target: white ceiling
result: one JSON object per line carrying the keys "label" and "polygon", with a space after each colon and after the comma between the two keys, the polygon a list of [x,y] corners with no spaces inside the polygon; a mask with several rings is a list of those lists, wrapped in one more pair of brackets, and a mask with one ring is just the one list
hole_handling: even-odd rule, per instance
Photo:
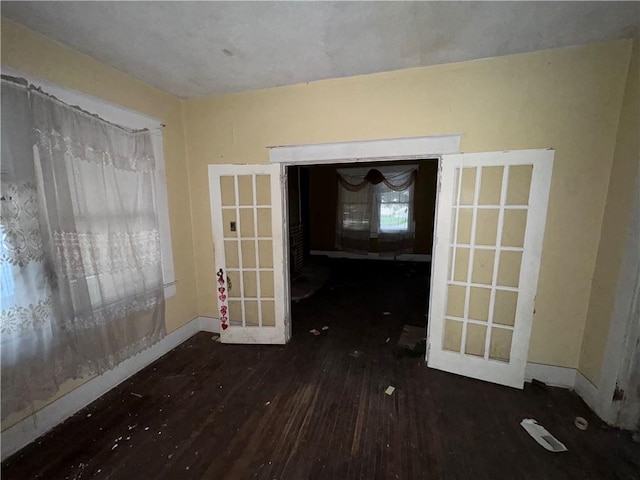
{"label": "white ceiling", "polygon": [[192,97],[251,90],[332,78],[498,56],[564,46],[577,45],[630,36],[640,26],[640,2],[276,2],[1,2],[2,15],[159,88],[180,97]]}

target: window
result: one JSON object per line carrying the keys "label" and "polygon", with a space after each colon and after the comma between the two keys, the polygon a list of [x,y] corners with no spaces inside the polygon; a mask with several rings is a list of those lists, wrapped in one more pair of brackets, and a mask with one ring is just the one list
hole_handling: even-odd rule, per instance
{"label": "window", "polygon": [[162,255],[162,263],[165,298],[173,296],[176,291],[170,228],[163,148],[163,140],[162,131],[157,128],[163,123],[159,120],[145,115],[82,93],[62,87],[58,85],[25,75],[12,69],[3,67],[3,74],[25,78],[31,83],[41,88],[69,105],[76,105],[86,111],[91,112],[108,121],[132,129],[140,129],[147,128],[158,132],[152,136],[152,145],[156,162],[156,181],[155,200],[158,211],[158,224],[160,235],[160,244]]}
{"label": "window", "polygon": [[409,230],[411,199],[411,188],[401,191],[394,191],[385,186],[383,187],[387,190],[380,193],[379,198],[379,220],[378,231],[383,233],[390,232],[405,232]]}
{"label": "window", "polygon": [[416,174],[416,166],[400,166],[394,167],[339,169],[338,210],[339,214],[336,231],[336,248],[349,251],[365,253],[370,249],[369,239],[378,238],[376,247],[379,253],[411,252],[414,232],[413,209],[413,193]]}

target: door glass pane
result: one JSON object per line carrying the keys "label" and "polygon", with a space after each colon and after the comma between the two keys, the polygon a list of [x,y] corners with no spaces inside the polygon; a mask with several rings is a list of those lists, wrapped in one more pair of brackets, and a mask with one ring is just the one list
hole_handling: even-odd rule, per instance
{"label": "door glass pane", "polygon": [[467,278],[469,262],[469,256],[470,248],[459,247],[455,249],[456,254],[453,281],[467,282]]}
{"label": "door glass pane", "polygon": [[257,205],[271,205],[271,194],[270,177],[267,175],[256,175],[256,187]]}
{"label": "door glass pane", "polygon": [[475,192],[476,172],[476,167],[470,168],[464,168],[463,170],[460,197],[460,205],[472,205],[474,201]]}
{"label": "door glass pane", "polygon": [[497,289],[495,295],[495,302],[493,318],[493,322],[497,324],[508,325],[513,326],[515,322],[516,310],[518,296],[517,292]]}
{"label": "door glass pane", "polygon": [[258,302],[254,300],[245,300],[244,304],[245,310],[245,326],[249,327],[252,326],[259,326]]}
{"label": "door glass pane", "polygon": [[491,289],[476,287],[470,287],[469,313],[468,317],[475,320],[488,321],[489,308]]}
{"label": "door glass pane", "polygon": [[275,302],[271,300],[264,300],[260,303],[262,303],[262,326],[275,326]]}
{"label": "door glass pane", "polygon": [[459,208],[458,211],[458,227],[457,238],[456,242],[459,244],[470,244],[471,237],[473,210],[469,208]]}
{"label": "door glass pane", "polygon": [[525,234],[527,215],[527,210],[521,209],[515,210],[507,209],[504,213],[504,220],[502,238],[502,246],[519,247],[523,247]]}
{"label": "door glass pane", "polygon": [[228,297],[233,298],[237,298],[241,297],[240,272],[232,270],[227,270],[226,277],[227,275],[227,293]]}
{"label": "door glass pane", "polygon": [[478,245],[485,245],[496,246],[497,229],[499,214],[499,209],[481,209],[477,211],[476,232],[476,236],[475,243]]}
{"label": "door glass pane", "polygon": [[257,210],[258,236],[261,237],[272,237],[271,208],[261,208]]}
{"label": "door glass pane", "polygon": [[464,317],[464,311],[465,299],[466,287],[458,286],[454,285],[450,285],[448,288],[447,304],[446,315],[450,316],[459,317]]}
{"label": "door glass pane", "polygon": [[501,286],[505,286],[518,287],[519,283],[520,269],[522,257],[522,252],[516,251],[502,251],[500,255],[497,283]]}
{"label": "door glass pane", "polygon": [[229,309],[229,322],[231,326],[242,326],[242,305],[241,307],[242,302],[238,300],[229,300],[228,305]]}
{"label": "door glass pane", "polygon": [[253,216],[254,212],[254,208],[241,208],[240,211],[240,233],[241,237],[254,237],[254,218]]}
{"label": "door glass pane", "polygon": [[528,205],[532,171],[533,165],[521,165],[519,166],[513,166],[509,168],[509,173],[506,205]]}
{"label": "door glass pane", "polygon": [[467,323],[467,328],[465,352],[466,354],[480,356],[484,356],[486,335],[487,327],[484,325],[480,325],[472,323]]}
{"label": "door glass pane", "polygon": [[474,249],[474,255],[472,277],[472,283],[491,285],[492,283],[495,253],[495,250]]}
{"label": "door glass pane", "polygon": [[274,276],[273,271],[260,271],[259,276],[260,274],[260,291],[261,297],[267,297],[274,298]]}
{"label": "door glass pane", "polygon": [[486,167],[482,168],[482,175],[478,203],[480,205],[499,205],[500,201],[502,185],[503,167],[499,166],[500,167]]}
{"label": "door glass pane", "polygon": [[273,244],[271,240],[258,240],[259,248],[259,260],[261,268],[269,268],[273,267]]}
{"label": "door glass pane", "polygon": [[489,358],[497,360],[508,361],[510,360],[510,354],[512,339],[512,331],[508,329],[497,328],[495,327],[491,329],[491,334]]}
{"label": "door glass pane", "polygon": [[244,297],[258,297],[257,288],[257,280],[255,271],[243,271],[243,277]]}
{"label": "door glass pane", "polygon": [[460,351],[462,335],[462,329],[463,323],[459,321],[449,320],[445,320],[444,327],[443,349],[458,352]]}
{"label": "door glass pane", "polygon": [[240,175],[238,177],[239,205],[249,206],[253,204],[253,179],[252,175]]}
{"label": "door glass pane", "polygon": [[221,200],[222,206],[235,206],[235,178],[232,176],[220,176]]}
{"label": "door glass pane", "polygon": [[255,245],[255,240],[241,240],[242,260],[243,268],[256,268]]}
{"label": "door glass pane", "polygon": [[224,241],[225,251],[225,260],[227,268],[239,268],[238,242],[234,240],[232,241]]}

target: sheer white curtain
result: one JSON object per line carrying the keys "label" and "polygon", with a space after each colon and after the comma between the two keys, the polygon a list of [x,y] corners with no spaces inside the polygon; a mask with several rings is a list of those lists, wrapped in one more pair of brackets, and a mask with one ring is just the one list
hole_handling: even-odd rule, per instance
{"label": "sheer white curtain", "polygon": [[[0,317],[2,332],[2,417],[54,392],[60,382],[73,377],[101,372],[151,345],[164,336],[164,300],[161,259],[155,196],[155,161],[151,144],[151,132],[130,132],[62,103],[43,93],[3,82],[2,97],[2,226],[3,234],[2,303]],[[30,198],[32,216],[10,214],[18,209],[7,198],[12,187]],[[5,252],[26,252],[24,245],[32,245],[29,262],[4,262]],[[29,181],[25,183],[15,172],[28,170]],[[19,127],[15,119],[25,117]]]}
{"label": "sheer white curtain", "polygon": [[[343,172],[338,172],[343,182],[338,182],[338,202],[336,226],[336,247],[341,250],[361,254],[367,254],[370,249],[371,227],[374,220],[372,206],[374,195],[374,186],[367,182],[362,183],[365,175],[349,175]],[[363,185],[359,188],[345,187],[343,183],[350,185]]]}
{"label": "sheer white curtain", "polygon": [[67,333],[54,314],[54,296],[52,287],[55,279],[51,264],[44,253],[40,225],[39,199],[36,188],[36,178],[34,169],[31,115],[27,89],[2,81],[1,93],[2,97],[1,110],[2,131],[0,181],[0,230],[2,240],[0,244],[0,266],[1,310],[0,314],[2,418],[28,405],[33,399],[44,398],[56,390],[63,377],[72,377],[76,374],[69,350],[62,345],[68,345]]}
{"label": "sheer white curtain", "polygon": [[342,250],[362,254],[369,254],[371,238],[377,238],[377,251],[382,255],[395,255],[413,251],[413,242],[415,234],[415,223],[413,219],[413,194],[416,175],[416,166],[409,166],[390,169],[338,169],[338,202],[336,228],[336,247]]}

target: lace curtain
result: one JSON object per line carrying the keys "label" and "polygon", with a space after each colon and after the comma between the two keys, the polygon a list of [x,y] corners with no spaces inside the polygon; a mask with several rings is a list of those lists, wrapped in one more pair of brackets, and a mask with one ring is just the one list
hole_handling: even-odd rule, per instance
{"label": "lace curtain", "polygon": [[360,254],[369,254],[371,238],[377,238],[378,253],[382,255],[395,255],[412,252],[415,233],[415,225],[413,219],[413,192],[417,172],[415,167],[407,167],[399,170],[394,167],[394,171],[384,174],[379,169],[372,169],[366,172],[343,169],[338,171],[338,216],[336,224],[336,247],[342,250]]}
{"label": "lace curtain", "polygon": [[38,399],[46,399],[67,379],[103,372],[164,337],[164,301],[160,247],[155,200],[155,161],[149,132],[130,132],[66,105],[43,93],[2,81],[2,169],[1,216],[2,242],[0,249],[2,300],[0,316],[2,375],[2,419]]}

